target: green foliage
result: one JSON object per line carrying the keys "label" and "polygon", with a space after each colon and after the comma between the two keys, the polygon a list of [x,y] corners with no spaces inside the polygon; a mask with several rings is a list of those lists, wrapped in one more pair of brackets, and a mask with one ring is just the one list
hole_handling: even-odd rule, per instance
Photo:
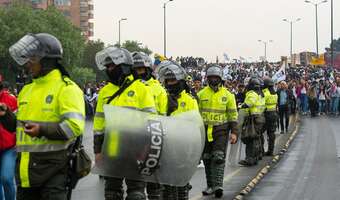
{"label": "green foliage", "polygon": [[96,53],[104,49],[104,44],[101,40],[98,40],[94,41],[88,41],[85,45],[85,47],[83,55],[82,66],[85,67],[93,68],[93,69],[97,68],[96,65],[95,57]]}
{"label": "green foliage", "polygon": [[106,80],[106,74],[101,71],[100,71],[96,65],[95,57],[96,53],[104,49],[105,45],[101,40],[98,40],[94,41],[88,41],[85,45],[84,53],[83,54],[82,67],[86,67],[92,69],[96,74],[96,79],[97,81],[101,81]]}
{"label": "green foliage", "polygon": [[[147,46],[141,47],[139,42],[138,41],[128,40],[124,42],[121,46],[121,47],[126,49],[130,51],[131,52],[135,52],[135,51],[147,53],[145,54],[150,55],[152,54],[152,52]],[[117,47],[120,45],[118,44],[114,45]]]}
{"label": "green foliage", "polygon": [[334,51],[340,52],[340,38],[338,39],[336,41],[336,39],[332,42],[334,42]]}
{"label": "green foliage", "polygon": [[88,82],[92,82],[96,81],[96,75],[92,69],[80,67],[75,67],[71,70],[70,74],[73,80],[81,87],[82,87]]}
{"label": "green foliage", "polygon": [[14,3],[8,7],[0,8],[0,28],[1,32],[0,37],[0,66],[1,72],[8,76],[12,76],[13,81],[14,74],[17,70],[15,62],[13,61],[8,52],[8,48],[26,34],[29,33],[38,33],[42,32],[49,33],[57,37],[62,42],[64,53],[63,65],[69,70],[73,70],[71,66],[80,66],[81,64],[85,42],[80,30],[74,26],[72,24],[64,15],[55,8],[51,7],[46,10],[34,9],[24,4]]}

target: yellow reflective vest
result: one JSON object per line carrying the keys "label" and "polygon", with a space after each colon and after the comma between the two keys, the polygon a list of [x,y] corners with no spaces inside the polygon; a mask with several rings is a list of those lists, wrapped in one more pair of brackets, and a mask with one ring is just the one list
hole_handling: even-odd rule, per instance
{"label": "yellow reflective vest", "polygon": [[265,98],[264,98],[260,95],[255,92],[256,91],[251,90],[247,92],[246,95],[244,103],[249,107],[248,110],[250,115],[259,115],[264,113],[265,109]]}
{"label": "yellow reflective vest", "polygon": [[[21,187],[31,187],[30,180],[29,171],[34,169],[33,161],[30,158],[30,154],[55,152],[65,150],[73,143],[77,136],[81,135],[83,133],[85,124],[85,108],[83,92],[77,85],[68,78],[62,76],[59,70],[55,69],[46,75],[42,77],[32,80],[34,81],[24,87],[19,94],[18,98],[17,127],[16,131],[17,145],[17,150],[20,154],[19,172]],[[37,123],[43,126],[48,126],[52,124],[58,124],[62,131],[64,136],[64,139],[54,139],[57,137],[52,135],[44,135],[43,133],[38,137],[32,137],[24,133],[24,125],[28,122]]]}
{"label": "yellow reflective vest", "polygon": [[199,103],[199,108],[205,124],[207,127],[207,137],[209,142],[213,141],[212,133],[213,129],[213,126],[216,126],[228,123],[229,122],[237,122],[238,118],[238,115],[236,103],[235,96],[224,87],[219,87],[218,91],[216,92],[208,86],[202,90],[198,93]]}
{"label": "yellow reflective vest", "polygon": [[[117,106],[134,109],[147,112],[152,112],[156,113],[155,103],[154,98],[149,89],[141,80],[136,80],[128,87],[124,90],[121,94],[111,101],[109,105]],[[94,128],[93,126],[95,136],[104,136],[105,130],[105,122],[104,109],[103,111],[104,106],[112,95],[118,91],[120,87],[111,83],[109,83],[101,89],[98,96],[98,100],[94,120]],[[96,143],[96,138],[95,140],[94,149],[96,154],[100,152],[102,143]],[[129,76],[128,79],[133,80],[133,76]]]}
{"label": "yellow reflective vest", "polygon": [[155,78],[150,78],[147,82],[146,80],[146,85],[150,87],[151,93],[153,94],[155,102],[156,109],[159,115],[166,115],[167,109],[167,95],[166,91],[159,82],[160,81],[153,79]]}
{"label": "yellow reflective vest", "polygon": [[199,110],[197,102],[195,98],[194,98],[184,90],[180,93],[179,99],[178,97],[177,101],[178,105],[177,109],[170,114],[170,116],[174,116],[178,114],[190,111],[197,110],[197,111]]}
{"label": "yellow reflective vest", "polygon": [[271,94],[271,93],[268,88],[267,88],[263,90],[265,101],[266,111],[276,111],[278,100],[278,95],[276,94]]}

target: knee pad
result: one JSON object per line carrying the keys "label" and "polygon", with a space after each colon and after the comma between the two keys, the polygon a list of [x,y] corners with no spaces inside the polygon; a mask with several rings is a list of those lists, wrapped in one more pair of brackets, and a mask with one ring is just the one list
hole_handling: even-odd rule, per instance
{"label": "knee pad", "polygon": [[225,153],[222,151],[214,151],[212,154],[212,161],[216,164],[221,164],[225,163]]}
{"label": "knee pad", "polygon": [[202,160],[210,160],[212,156],[210,153],[204,153],[202,157]]}

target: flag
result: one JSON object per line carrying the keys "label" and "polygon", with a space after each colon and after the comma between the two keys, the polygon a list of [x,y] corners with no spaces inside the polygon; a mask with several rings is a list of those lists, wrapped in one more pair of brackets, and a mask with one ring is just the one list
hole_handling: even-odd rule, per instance
{"label": "flag", "polygon": [[227,80],[228,79],[229,67],[228,65],[224,67],[226,68],[223,69],[223,80]]}
{"label": "flag", "polygon": [[230,61],[230,60],[229,56],[225,53],[223,54],[225,61]]}
{"label": "flag", "polygon": [[332,84],[335,80],[334,75],[334,72],[332,72],[331,71],[329,80]]}
{"label": "flag", "polygon": [[275,74],[272,78],[275,83],[276,83],[286,80],[286,71],[285,67],[286,69],[284,62],[281,67]]}

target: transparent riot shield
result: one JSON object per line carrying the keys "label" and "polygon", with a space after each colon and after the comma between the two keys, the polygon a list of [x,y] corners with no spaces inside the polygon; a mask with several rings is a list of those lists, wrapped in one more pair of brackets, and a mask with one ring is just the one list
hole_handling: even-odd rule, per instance
{"label": "transparent riot shield", "polygon": [[93,173],[105,176],[131,179],[177,186],[184,186],[189,182],[195,171],[200,159],[204,146],[203,147],[205,134],[202,120],[199,112],[195,111],[184,113],[174,117],[166,117],[138,111],[126,108],[111,106],[104,106],[106,129],[102,152],[103,155],[101,160],[97,162],[93,170]]}
{"label": "transparent riot shield", "polygon": [[242,128],[245,118],[247,115],[247,113],[243,112],[245,111],[241,109],[239,112],[238,117],[238,127],[237,127],[239,135],[238,141],[237,143],[233,145],[229,145],[228,149],[227,150],[227,159],[228,157],[227,164],[230,166],[237,166],[239,161],[241,160],[241,157],[244,153],[244,146],[241,141]]}

